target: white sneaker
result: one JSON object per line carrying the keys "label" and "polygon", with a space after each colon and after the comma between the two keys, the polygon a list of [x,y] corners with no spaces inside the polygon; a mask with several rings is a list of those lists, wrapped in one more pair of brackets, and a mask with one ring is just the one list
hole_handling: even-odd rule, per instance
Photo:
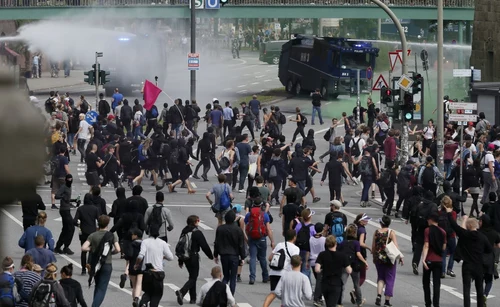
{"label": "white sneaker", "polygon": [[241,193],[246,193],[246,190],[244,189],[242,189],[237,192]]}

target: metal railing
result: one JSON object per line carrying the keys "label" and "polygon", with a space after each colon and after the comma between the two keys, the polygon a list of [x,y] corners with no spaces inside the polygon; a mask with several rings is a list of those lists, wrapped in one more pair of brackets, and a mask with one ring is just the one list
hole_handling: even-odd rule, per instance
{"label": "metal railing", "polygon": [[[158,5],[187,6],[190,0],[0,0],[0,7],[39,7],[46,6],[50,7],[61,6],[78,7],[101,6],[147,6]],[[376,6],[369,0],[230,0],[226,6]],[[385,0],[384,2],[391,7],[429,7],[436,6],[437,0]],[[444,4],[445,8],[474,8],[475,0],[444,0]]]}

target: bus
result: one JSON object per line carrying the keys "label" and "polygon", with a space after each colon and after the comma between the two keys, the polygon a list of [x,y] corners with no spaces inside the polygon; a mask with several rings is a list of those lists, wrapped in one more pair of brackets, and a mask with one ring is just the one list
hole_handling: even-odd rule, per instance
{"label": "bus", "polygon": [[165,38],[161,35],[154,34],[150,35],[125,33],[121,33],[115,37],[115,43],[111,44],[112,48],[105,48],[104,57],[99,59],[101,70],[105,70],[110,72],[109,79],[111,80],[103,86],[107,97],[112,95],[115,88],[119,88],[120,92],[129,96],[135,90],[142,90],[143,82],[147,79],[154,82],[156,76],[158,77],[160,87],[165,84],[166,71],[167,67],[167,46]]}
{"label": "bus", "polygon": [[278,76],[286,91],[297,96],[303,92],[311,92],[318,88],[324,98],[331,97],[335,99],[340,95],[355,95],[357,91],[357,70],[360,70],[360,92],[366,92],[371,90],[369,81],[367,77],[367,68],[375,69],[375,60],[380,50],[372,46],[370,42],[355,41],[343,38],[320,37],[297,35],[292,39],[283,45],[280,56]]}

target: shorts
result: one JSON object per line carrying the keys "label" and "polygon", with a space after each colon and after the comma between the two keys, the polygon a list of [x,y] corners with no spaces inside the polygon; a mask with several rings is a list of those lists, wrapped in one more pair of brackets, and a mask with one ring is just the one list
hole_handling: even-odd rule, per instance
{"label": "shorts", "polygon": [[85,175],[87,183],[90,186],[96,186],[100,185],[100,181],[99,179],[98,172],[96,171],[92,172],[86,172]]}
{"label": "shorts", "polygon": [[51,184],[52,182],[51,190],[55,195],[59,189],[59,188],[65,184],[65,178],[56,178],[53,176],[52,175]]}
{"label": "shorts", "polygon": [[223,221],[224,221],[225,217],[226,214],[231,210],[233,209],[229,208],[225,210],[217,213],[216,212],[215,217]]}
{"label": "shorts", "polygon": [[173,130],[177,133],[175,134],[180,134],[181,132],[182,123],[177,123],[179,124],[172,124],[171,127],[172,127],[171,130]]}

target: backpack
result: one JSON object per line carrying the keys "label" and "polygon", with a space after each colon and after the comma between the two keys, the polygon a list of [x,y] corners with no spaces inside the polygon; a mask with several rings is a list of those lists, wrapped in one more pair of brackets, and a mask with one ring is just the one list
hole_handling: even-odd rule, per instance
{"label": "backpack", "polygon": [[146,117],[145,119],[144,115],[141,114],[139,120],[139,125],[142,126],[146,125]]}
{"label": "backpack", "polygon": [[360,265],[356,250],[355,249],[355,243],[354,245],[355,240],[347,240],[344,244],[340,245],[342,246],[340,250],[342,252],[346,255],[348,259],[348,263],[349,263],[354,272],[358,272],[360,269]]}
{"label": "backpack", "polygon": [[46,112],[50,114],[50,113],[54,112],[54,104],[52,98],[48,98],[45,102],[44,104]]}
{"label": "backpack", "polygon": [[[287,255],[291,258],[291,256],[288,250],[287,246],[287,242],[285,242],[285,246],[284,250],[283,248],[273,253],[271,260],[269,263],[270,268],[274,270],[279,271],[283,269],[285,264],[286,259],[286,255]],[[285,253],[286,250],[286,254]]]}
{"label": "backpack", "polygon": [[366,157],[366,156],[361,159],[361,161],[359,167],[360,174],[366,176],[371,176],[373,172],[372,173],[371,157]]}
{"label": "backpack", "polygon": [[411,189],[410,174],[405,169],[398,174],[397,181],[397,187],[399,192],[402,192],[407,191]]}
{"label": "backpack", "polygon": [[164,205],[158,206],[155,205],[149,217],[148,218],[146,228],[146,233],[149,234],[149,230],[153,225],[159,228],[162,226],[163,222],[162,214],[163,206]]}
{"label": "backpack", "polygon": [[343,242],[344,238],[343,238],[345,231],[344,223],[343,218],[342,216],[334,216],[332,222],[331,230],[331,234],[335,235],[337,240],[337,243],[339,243]]}
{"label": "backpack", "polygon": [[224,211],[228,209],[230,207],[231,203],[230,194],[227,187],[227,184],[224,184],[224,188],[223,192],[220,197],[219,202],[219,209],[220,211]]}
{"label": "backpack", "polygon": [[465,148],[464,147],[461,157],[461,161],[463,161],[465,167],[466,165],[466,168],[469,164],[468,159],[466,159],[466,158],[468,154],[471,159],[472,159],[471,153],[469,149]]}
{"label": "backpack", "polygon": [[299,122],[303,125],[307,125],[308,121],[306,116],[305,116],[301,113],[299,113],[301,117],[301,122]]}
{"label": "backpack", "polygon": [[80,105],[80,109],[82,113],[87,113],[89,110],[89,106],[87,102],[85,101],[87,100],[83,100],[82,104]]}
{"label": "backpack", "polygon": [[60,162],[59,155],[55,156],[50,160],[50,174],[53,175],[59,170],[60,166]]}
{"label": "backpack", "polygon": [[169,161],[169,165],[174,165],[178,164],[179,154],[179,150],[178,148],[174,148],[171,152],[170,154]]}
{"label": "backpack", "polygon": [[349,124],[350,129],[352,130],[356,130],[357,128],[357,122],[355,120],[353,115],[352,115],[348,117],[347,116],[347,120]]}
{"label": "backpack", "polygon": [[31,295],[31,300],[28,306],[35,307],[43,307],[56,306],[56,299],[54,294],[55,292],[53,286],[56,281],[52,281],[42,280],[42,282],[38,285],[36,289],[33,289],[33,293]]}
{"label": "backpack", "polygon": [[380,177],[379,184],[382,187],[390,187],[391,181],[391,171],[388,169],[384,169]]}
{"label": "backpack", "polygon": [[63,116],[62,111],[60,111],[56,113],[56,119],[61,120],[59,121],[63,121]]}
{"label": "backpack", "polygon": [[286,116],[282,113],[280,111],[279,116],[279,123],[283,125],[284,124],[286,124]]}
{"label": "backpack", "polygon": [[264,221],[265,217],[264,216],[265,212],[263,212],[260,206],[251,208],[249,217],[248,222],[246,226],[246,232],[249,237],[254,240],[258,240],[263,237],[267,236],[267,228]]}
{"label": "backpack", "polygon": [[309,251],[310,249],[310,236],[311,238],[310,231],[310,227],[315,225],[312,224],[306,225],[305,224],[301,222],[302,226],[300,230],[298,231],[295,245],[301,249],[299,250]]}
{"label": "backpack", "polygon": [[88,271],[89,276],[88,281],[89,287],[90,287],[95,276],[105,262],[107,257],[112,251],[113,248],[114,234],[108,231],[105,234],[101,240],[96,250],[90,254],[88,265],[91,267]]}
{"label": "backpack", "polygon": [[224,151],[222,156],[219,162],[219,165],[220,169],[224,170],[229,168],[230,166],[230,161],[228,157],[224,156],[225,151]]}
{"label": "backpack", "polygon": [[432,166],[425,166],[425,169],[423,170],[422,177],[422,182],[423,184],[430,183],[434,183],[435,175],[434,170]]}
{"label": "backpack", "polygon": [[226,307],[227,305],[227,296],[226,291],[227,285],[220,281],[216,281],[209,290],[206,294],[202,303],[202,307]]}
{"label": "backpack", "polygon": [[358,157],[361,153],[360,149],[359,148],[359,143],[361,139],[361,137],[358,137],[358,140],[354,142],[352,147],[351,148],[351,156],[356,157]]}
{"label": "backpack", "polygon": [[158,110],[156,106],[153,106],[151,110],[152,119],[153,118],[157,118],[159,114],[158,115]]}
{"label": "backpack", "polygon": [[445,211],[440,211],[439,214],[438,222],[438,226],[443,229],[446,233],[447,238],[450,238],[453,234],[454,232],[452,228],[448,219],[447,212]]}
{"label": "backpack", "polygon": [[14,289],[15,281],[13,276],[9,274],[3,272],[0,276],[0,306],[7,306],[5,307],[14,306],[15,304]]}
{"label": "backpack", "polygon": [[192,252],[191,245],[192,247],[192,235],[194,231],[197,231],[197,229],[193,229],[192,231],[186,233],[182,233],[180,236],[179,240],[175,248],[175,253],[179,260],[183,261],[184,262],[190,259]]}
{"label": "backpack", "polygon": [[278,176],[277,171],[276,165],[274,164],[273,163],[269,171],[269,177],[270,179],[275,178]]}

